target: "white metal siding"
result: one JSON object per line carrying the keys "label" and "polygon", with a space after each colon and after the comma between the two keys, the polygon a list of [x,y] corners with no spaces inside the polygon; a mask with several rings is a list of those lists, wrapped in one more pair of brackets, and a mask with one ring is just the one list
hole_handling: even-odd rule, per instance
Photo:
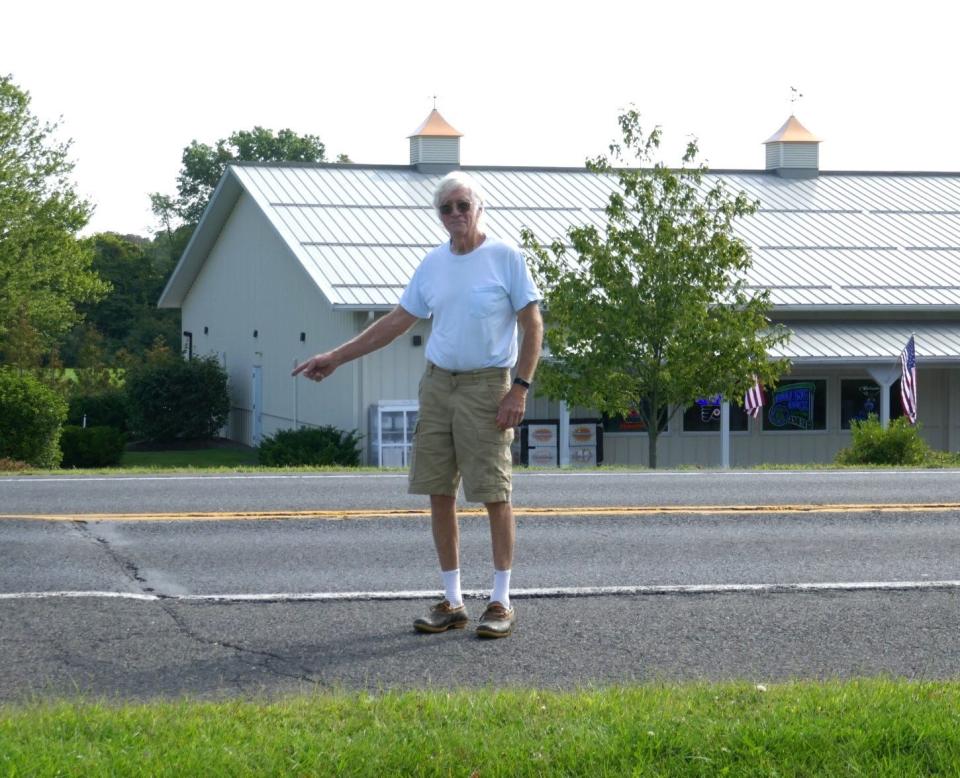
{"label": "white metal siding", "polygon": [[[250,445],[253,427],[243,412],[252,409],[251,376],[253,365],[263,367],[263,430],[265,435],[293,426],[295,391],[299,394],[299,421],[315,424],[330,424],[349,429],[359,426],[352,398],[355,392],[352,370],[342,369],[319,385],[300,378],[296,387],[289,374],[295,362],[347,340],[353,333],[349,315],[334,313],[286,246],[281,242],[265,216],[248,197],[242,195],[183,304],[183,328],[193,332],[195,354],[223,354],[229,378],[232,405],[242,411],[234,414],[238,425],[245,417],[244,430],[230,430],[231,435]],[[305,344],[299,341],[301,331],[308,335]]]}
{"label": "white metal siding", "polygon": [[[851,445],[851,432],[840,429],[840,379],[868,377],[866,371],[846,367],[834,369],[810,369],[792,372],[791,378],[817,378],[827,380],[827,430],[807,432],[762,432],[760,423],[751,421],[748,433],[731,433],[731,466],[742,467],[770,463],[831,463],[840,449]],[[960,369],[920,369],[918,373],[919,403],[918,410],[922,436],[933,449],[958,451],[960,443]],[[658,468],[685,466],[720,467],[720,434],[682,433],[682,412],[678,411],[671,420],[669,430],[658,439]],[[604,433],[604,465],[646,465],[648,461],[648,439],[646,433]],[[537,402],[536,418],[559,418],[557,403]],[[597,414],[578,410],[589,417]]]}
{"label": "white metal siding", "polygon": [[412,137],[410,141],[410,164],[425,163],[442,163],[459,164],[460,159],[459,138]]}
{"label": "white metal siding", "polygon": [[767,144],[766,149],[766,166],[768,170],[781,168],[800,169],[818,169],[818,143],[780,143],[776,142]]}

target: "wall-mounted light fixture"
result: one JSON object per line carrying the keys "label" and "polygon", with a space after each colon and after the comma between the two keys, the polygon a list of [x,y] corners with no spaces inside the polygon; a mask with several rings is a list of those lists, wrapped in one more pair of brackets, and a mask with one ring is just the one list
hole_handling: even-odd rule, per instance
{"label": "wall-mounted light fixture", "polygon": [[412,347],[420,347],[422,344],[422,335],[412,335]]}
{"label": "wall-mounted light fixture", "polygon": [[303,343],[306,341],[306,333],[301,331],[300,336],[300,342]]}
{"label": "wall-mounted light fixture", "polygon": [[259,330],[255,329],[253,331],[253,337],[256,338],[258,337],[258,331]]}

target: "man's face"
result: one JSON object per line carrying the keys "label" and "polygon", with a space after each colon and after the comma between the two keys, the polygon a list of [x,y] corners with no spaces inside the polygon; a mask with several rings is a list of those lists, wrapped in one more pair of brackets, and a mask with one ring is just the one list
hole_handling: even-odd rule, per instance
{"label": "man's face", "polygon": [[465,237],[476,233],[478,229],[479,210],[469,191],[463,188],[452,190],[440,203],[440,215],[443,225],[453,239]]}

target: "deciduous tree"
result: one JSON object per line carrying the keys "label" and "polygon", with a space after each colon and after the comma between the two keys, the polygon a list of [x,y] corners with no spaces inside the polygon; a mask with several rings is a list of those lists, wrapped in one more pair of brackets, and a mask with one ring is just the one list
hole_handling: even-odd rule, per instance
{"label": "deciduous tree", "polygon": [[183,151],[181,169],[177,181],[178,197],[174,199],[158,194],[151,194],[151,203],[155,214],[169,230],[171,209],[186,223],[195,225],[199,220],[215,187],[229,164],[236,161],[288,162],[323,162],[326,158],[326,147],[315,135],[299,135],[288,128],[276,132],[258,126],[249,131],[236,131],[228,138],[218,140],[213,146],[193,140]]}
{"label": "deciduous tree", "polygon": [[77,196],[69,179],[73,166],[68,157],[70,143],[55,141],[56,124],[43,124],[31,113],[29,93],[20,89],[9,76],[0,76],[0,353],[5,362],[31,368],[80,318],[76,304],[97,299],[109,288],[91,269],[92,251],[76,235],[89,219],[91,206]]}
{"label": "deciduous tree", "polygon": [[707,178],[704,165],[695,166],[697,143],[689,143],[679,170],[654,159],[662,140],[659,127],[646,134],[634,109],[618,117],[623,140],[610,146],[610,155],[588,160],[588,168],[615,184],[605,208],[605,231],[590,225],[576,227],[546,248],[530,230],[524,230],[524,246],[532,253],[535,272],[544,289],[547,325],[545,341],[551,355],[538,372],[538,382],[546,395],[617,416],[637,411],[645,423],[649,442],[649,467],[657,467],[658,416],[667,408],[671,415],[699,398],[721,394],[729,398],[740,399],[756,377],[770,384],[786,369],[786,361],[768,361],[767,350],[786,339],[787,333],[768,324],[769,293],[746,286],[745,275],[751,263],[750,248],[734,234],[734,221],[753,213],[758,206],[742,193],[732,194],[720,179]]}

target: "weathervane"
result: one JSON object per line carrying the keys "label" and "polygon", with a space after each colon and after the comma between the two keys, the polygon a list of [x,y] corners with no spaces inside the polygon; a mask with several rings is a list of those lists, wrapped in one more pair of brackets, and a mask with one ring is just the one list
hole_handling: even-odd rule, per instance
{"label": "weathervane", "polygon": [[437,107],[437,103],[438,95],[434,94],[434,95],[428,97],[431,97],[433,101],[433,108],[435,111]]}
{"label": "weathervane", "polygon": [[797,104],[801,98],[805,97],[796,87],[790,86],[791,95],[790,100],[792,109],[795,109]]}

